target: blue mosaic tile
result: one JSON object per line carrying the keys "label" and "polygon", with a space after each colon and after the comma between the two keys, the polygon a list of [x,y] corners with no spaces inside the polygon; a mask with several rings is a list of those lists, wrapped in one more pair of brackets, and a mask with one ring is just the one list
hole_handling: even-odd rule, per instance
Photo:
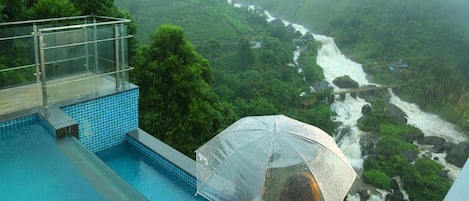
{"label": "blue mosaic tile", "polygon": [[90,151],[95,152],[110,148],[117,145],[125,142],[125,137],[127,133],[138,128],[138,99],[139,93],[138,88],[133,89],[118,93],[83,102],[68,106],[62,108],[63,112],[78,122],[79,138],[80,142],[86,146]]}
{"label": "blue mosaic tile", "polygon": [[35,122],[37,121],[37,117],[34,113],[33,115],[30,115],[6,121],[0,122],[0,134],[5,133],[12,131],[18,130],[26,125],[30,125]]}
{"label": "blue mosaic tile", "polygon": [[151,162],[155,163],[163,169],[180,179],[180,180],[184,182],[184,183],[180,185],[189,185],[192,189],[196,189],[196,178],[192,175],[183,170],[172,163],[157,153],[151,150],[137,140],[133,138],[128,136],[127,138],[127,142],[133,146],[143,154],[147,157],[150,158]]}
{"label": "blue mosaic tile", "polygon": [[33,114],[31,115],[30,115],[14,119],[6,121],[0,122],[0,140],[7,139],[8,139],[12,136],[16,136],[15,131],[17,131],[27,126],[38,123],[39,122],[41,126],[43,126],[52,136],[55,132],[55,130],[44,120],[42,120],[38,114]]}

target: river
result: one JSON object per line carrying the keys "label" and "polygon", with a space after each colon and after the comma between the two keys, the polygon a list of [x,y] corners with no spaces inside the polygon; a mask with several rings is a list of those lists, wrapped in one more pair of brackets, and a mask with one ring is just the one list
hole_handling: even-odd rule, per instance
{"label": "river", "polygon": [[[350,134],[342,138],[337,143],[342,151],[347,157],[351,165],[358,171],[362,170],[364,157],[361,152],[359,141],[361,136],[364,132],[358,129],[357,124],[357,120],[362,117],[361,109],[367,102],[359,97],[354,98],[349,95],[343,100],[335,100],[331,106],[331,110],[335,111],[337,115],[334,120],[342,123],[341,128],[349,127],[351,131]],[[323,69],[325,80],[329,82],[334,89],[339,89],[332,82],[335,78],[346,75],[358,82],[360,86],[373,84],[368,81],[366,73],[363,70],[362,65],[349,59],[344,55],[340,51],[336,45],[333,38],[324,35],[312,34],[315,40],[319,41],[322,45],[318,51],[317,60],[317,64]],[[398,107],[405,112],[408,117],[408,124],[412,125],[422,130],[425,136],[437,136],[442,137],[448,141],[458,143],[467,140],[464,133],[457,130],[455,125],[448,122],[435,115],[424,112],[415,104],[403,101],[390,90],[391,97],[390,102]],[[454,179],[461,169],[448,163],[443,160],[438,161],[449,170],[449,177]],[[311,33],[304,26],[287,21],[283,19],[284,26],[290,25],[303,35]],[[301,69],[297,62],[302,50],[298,48],[294,53],[293,63]],[[268,22],[277,19],[264,9],[263,14]],[[226,1],[238,8],[243,8],[242,4],[235,4],[230,0]],[[356,195],[351,195],[348,200],[360,200]],[[436,156],[443,159],[446,154],[432,154],[432,156]],[[385,197],[381,197],[372,196],[371,200],[380,200]],[[251,10],[257,7],[250,5],[246,7]]]}

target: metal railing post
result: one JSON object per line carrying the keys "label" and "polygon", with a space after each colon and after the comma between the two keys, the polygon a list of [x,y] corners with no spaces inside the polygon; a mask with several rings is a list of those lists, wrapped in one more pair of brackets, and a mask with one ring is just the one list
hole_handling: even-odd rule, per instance
{"label": "metal railing post", "polygon": [[[85,46],[85,61],[86,71],[89,71],[89,47],[88,43],[86,43]],[[88,42],[88,27],[85,27],[83,28],[84,32],[84,41],[86,42]],[[85,18],[84,21],[85,24],[87,24],[87,18]]]}
{"label": "metal railing post", "polygon": [[[126,56],[125,52],[126,48],[125,47],[125,43],[127,39],[122,36],[126,35],[125,28],[124,24],[121,23],[120,25],[121,33],[120,49],[121,55],[121,70],[124,70],[128,64],[128,59]],[[119,75],[121,80],[122,88],[125,84],[124,82],[128,81],[126,76],[127,75],[126,72],[121,72],[123,73],[119,73]]]}
{"label": "metal railing post", "polygon": [[46,82],[46,73],[45,56],[45,52],[44,48],[45,46],[44,41],[44,37],[42,34],[42,32],[39,32],[39,41],[40,55],[41,73],[41,82],[42,92],[43,108],[47,108],[49,107],[48,102]]}
{"label": "metal railing post", "polygon": [[39,59],[39,55],[38,38],[38,31],[36,23],[34,23],[33,26],[33,42],[34,44],[35,60],[36,73],[35,74],[36,78],[36,82],[39,83],[41,80],[40,76],[41,76],[40,64]]}
{"label": "metal railing post", "polygon": [[116,84],[116,90],[119,90],[120,88],[120,74],[119,72],[120,70],[119,64],[120,65],[119,59],[120,61],[119,52],[119,28],[117,24],[115,24],[114,34],[115,36],[115,47],[114,51],[115,55],[115,62],[116,74],[115,78]]}
{"label": "metal railing post", "polygon": [[[97,42],[94,42],[94,59],[96,74],[99,74],[98,59],[98,46]],[[97,29],[96,22],[96,18],[93,17],[93,29],[94,39],[92,40],[96,41],[98,40],[97,35]]]}

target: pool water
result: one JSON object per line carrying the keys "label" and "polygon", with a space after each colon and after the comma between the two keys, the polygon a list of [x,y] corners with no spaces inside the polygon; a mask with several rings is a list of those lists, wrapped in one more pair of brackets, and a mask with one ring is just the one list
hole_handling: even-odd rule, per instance
{"label": "pool water", "polygon": [[195,189],[178,178],[174,176],[168,171],[163,168],[163,167],[142,154],[130,144],[125,143],[104,151],[102,151],[97,153],[98,156],[119,175],[125,179],[129,184],[141,192],[148,200],[163,201],[179,201],[204,200],[202,197],[194,197]]}
{"label": "pool water", "polygon": [[59,143],[52,134],[45,129],[39,122],[35,122],[30,125],[27,125],[13,131],[3,131],[0,134],[0,200],[6,201],[15,200],[32,200],[39,201],[43,200],[47,201],[56,200],[106,200],[75,167],[62,152],[57,144]]}

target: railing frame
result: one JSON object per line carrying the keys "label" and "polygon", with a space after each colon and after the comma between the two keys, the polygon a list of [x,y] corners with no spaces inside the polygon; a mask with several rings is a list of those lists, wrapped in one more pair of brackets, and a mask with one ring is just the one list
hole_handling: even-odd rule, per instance
{"label": "railing frame", "polygon": [[[125,34],[125,24],[131,21],[127,19],[99,16],[93,16],[89,15],[85,16],[80,16],[57,18],[12,22],[0,23],[0,30],[4,26],[19,26],[23,25],[32,26],[32,31],[30,35],[10,36],[0,37],[0,41],[11,40],[33,37],[34,57],[35,63],[31,64],[4,69],[0,70],[0,73],[35,67],[35,71],[36,83],[41,83],[42,97],[42,108],[49,108],[47,88],[74,82],[115,74],[115,90],[121,90],[124,82],[121,74],[134,68],[119,61],[125,57],[125,43],[127,39],[134,36]],[[79,57],[63,59],[51,61],[46,61],[45,52],[50,49],[76,46],[81,45],[85,45],[85,65],[87,70],[90,70],[89,49],[89,44],[93,44],[94,52],[94,60],[96,75],[52,84],[47,84],[46,68],[46,64],[57,63],[78,59],[84,57]],[[115,71],[103,73],[99,72],[98,63],[98,43],[114,40],[114,59]],[[44,36],[58,32],[62,33],[67,31],[77,29],[83,29],[84,35],[84,42],[73,43],[51,46],[47,46],[44,40]],[[97,35],[97,29],[101,26],[107,25],[114,25],[114,37],[107,38],[98,40]],[[70,25],[54,27],[40,27],[46,24],[54,22],[66,21],[69,20],[80,20],[83,24]],[[93,39],[89,40],[88,34],[89,29],[93,30]],[[98,22],[97,20],[103,20]]]}

